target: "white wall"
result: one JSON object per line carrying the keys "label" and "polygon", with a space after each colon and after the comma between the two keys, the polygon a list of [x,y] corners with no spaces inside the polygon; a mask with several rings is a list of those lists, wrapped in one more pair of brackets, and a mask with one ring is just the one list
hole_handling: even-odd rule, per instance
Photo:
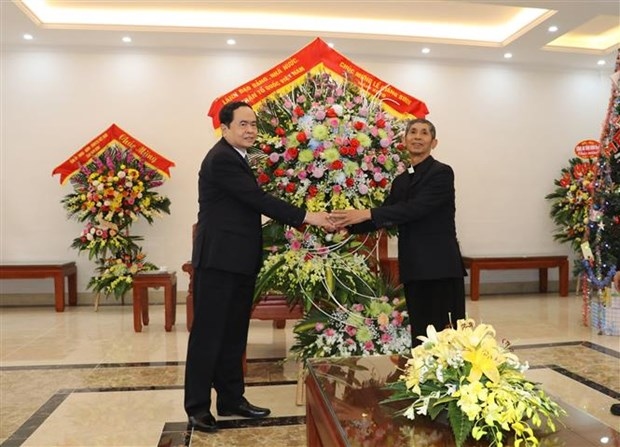
{"label": "white wall", "polygon": [[[83,51],[65,48],[14,51],[5,48],[1,55],[2,79],[0,233],[1,261],[76,259],[79,270],[79,290],[83,292],[94,265],[68,247],[83,225],[67,218],[59,200],[72,191],[69,183],[61,186],[51,170],[113,123],[177,164],[169,181],[159,190],[172,200],[172,213],[150,226],[142,221],[132,227],[134,232],[145,237],[143,245],[150,261],[178,271],[180,291],[187,289],[187,278],[180,268],[191,254],[191,228],[197,213],[197,172],[202,158],[216,138],[206,114],[214,98],[242,84],[286,58],[290,54],[250,54],[221,52]],[[453,166],[456,173],[458,232],[464,254],[475,255],[544,254],[570,254],[570,247],[553,242],[549,205],[543,197],[553,190],[553,180],[571,157],[574,144],[585,138],[598,138],[610,95],[609,72],[537,69],[510,64],[440,63],[418,60],[394,60],[355,58],[354,62],[402,90],[426,102],[438,130],[439,145],[434,152],[435,157]],[[1,281],[0,293],[49,291],[49,286],[35,282]],[[493,280],[536,279],[535,272],[504,272]]]}

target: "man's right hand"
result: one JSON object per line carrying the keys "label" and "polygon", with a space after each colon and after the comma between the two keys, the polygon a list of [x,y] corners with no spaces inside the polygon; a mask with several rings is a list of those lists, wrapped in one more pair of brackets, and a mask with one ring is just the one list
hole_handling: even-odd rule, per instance
{"label": "man's right hand", "polygon": [[336,231],[336,226],[331,222],[329,213],[325,212],[307,212],[305,217],[304,222],[312,225],[321,227],[330,232]]}

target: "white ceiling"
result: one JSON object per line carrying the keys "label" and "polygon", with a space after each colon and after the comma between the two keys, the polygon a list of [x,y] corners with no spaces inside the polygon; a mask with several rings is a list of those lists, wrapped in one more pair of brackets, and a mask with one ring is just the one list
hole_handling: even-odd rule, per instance
{"label": "white ceiling", "polygon": [[[493,61],[502,63],[612,70],[620,40],[620,0],[478,1],[411,0],[381,1],[348,0],[314,1],[258,0],[234,1],[106,1],[88,0],[76,1],[28,0],[11,2],[0,0],[1,28],[0,43],[3,49],[48,46],[99,48],[119,48],[126,47],[194,51],[218,49],[229,51],[273,51],[290,55],[318,37],[334,44],[336,50],[351,58],[361,54],[375,57],[426,58],[437,60]],[[73,12],[72,18],[44,14],[46,8],[54,13]],[[527,18],[529,23],[515,24],[517,19],[528,13],[539,16]],[[123,13],[115,18],[108,18],[108,13],[116,7]],[[237,46],[225,45],[228,38],[236,38]],[[127,35],[133,37],[130,44],[122,43],[121,38]],[[21,37],[27,32],[35,38],[28,42]],[[558,38],[564,39],[560,46],[549,47]],[[552,25],[558,26],[558,32],[550,33],[547,28]],[[152,15],[164,11],[156,23]],[[598,60],[606,60],[606,67],[597,66]],[[514,55],[507,61],[503,56],[507,51]],[[425,47],[431,50],[426,56],[420,52]],[[232,12],[232,22],[226,15]]]}

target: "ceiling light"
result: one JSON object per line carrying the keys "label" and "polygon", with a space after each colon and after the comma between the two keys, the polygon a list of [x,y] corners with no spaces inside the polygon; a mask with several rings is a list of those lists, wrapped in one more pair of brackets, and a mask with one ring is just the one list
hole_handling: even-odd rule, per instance
{"label": "ceiling light", "polygon": [[226,43],[229,45],[234,45],[236,44],[236,40],[234,39],[227,39]]}
{"label": "ceiling light", "polygon": [[30,34],[24,34],[23,37],[23,39],[28,40],[33,40],[33,36]]}
{"label": "ceiling light", "polygon": [[[556,11],[540,8],[498,6],[494,9],[500,11],[476,25],[465,25],[458,17],[460,2],[455,0],[437,3],[447,3],[457,8],[448,20],[441,18],[442,14],[430,14],[434,19],[414,21],[400,17],[380,19],[332,16],[296,12],[297,8],[287,13],[275,14],[271,11],[241,11],[238,7],[224,8],[191,7],[186,5],[205,3],[217,3],[223,5],[228,2],[129,2],[22,0],[15,3],[29,15],[34,15],[43,26],[53,27],[58,24],[65,28],[101,27],[102,29],[123,27],[168,27],[172,29],[188,28],[207,29],[242,29],[246,32],[264,30],[274,33],[288,33],[292,31],[301,34],[319,35],[325,33],[333,33],[336,28],[339,34],[347,34],[417,38],[434,38],[464,44],[469,41],[479,45],[490,44],[503,44],[514,39],[517,35],[549,18]],[[152,7],[138,8],[139,3],[158,4],[186,4],[177,8]],[[487,14],[487,8],[483,5],[478,5],[482,16]],[[134,6],[124,6],[125,2]],[[83,4],[93,4],[84,8]]]}
{"label": "ceiling light", "polygon": [[504,57],[505,59],[509,59],[512,58],[513,54],[512,56],[512,53],[508,53],[510,52],[506,53],[505,52]]}
{"label": "ceiling light", "polygon": [[431,50],[429,49],[431,48],[424,48],[420,51],[424,54],[429,54]]}
{"label": "ceiling light", "polygon": [[553,33],[558,31],[559,28],[557,26],[553,25],[548,28],[548,31]]}
{"label": "ceiling light", "polygon": [[122,36],[122,41],[125,43],[130,43],[132,42],[132,38],[128,36],[124,36],[123,38]]}
{"label": "ceiling light", "polygon": [[602,60],[598,60],[597,64],[600,66],[606,65],[606,61],[601,59]]}

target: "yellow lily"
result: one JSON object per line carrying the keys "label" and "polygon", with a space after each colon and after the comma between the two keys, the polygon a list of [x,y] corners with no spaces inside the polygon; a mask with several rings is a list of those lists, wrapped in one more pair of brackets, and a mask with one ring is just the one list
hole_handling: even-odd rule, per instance
{"label": "yellow lily", "polygon": [[469,362],[472,366],[467,380],[471,383],[478,382],[483,374],[493,382],[496,383],[500,381],[500,375],[496,364],[491,353],[484,349],[478,349],[466,351],[463,355],[463,359]]}

